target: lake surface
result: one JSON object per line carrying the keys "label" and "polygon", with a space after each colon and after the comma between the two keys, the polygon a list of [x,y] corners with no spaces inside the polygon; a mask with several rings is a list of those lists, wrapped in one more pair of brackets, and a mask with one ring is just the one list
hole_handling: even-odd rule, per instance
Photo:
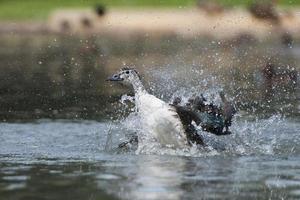
{"label": "lake surface", "polygon": [[[271,118],[262,120],[252,120],[242,117],[236,119],[232,127],[233,134],[229,136],[216,137],[201,132],[212,148],[197,150],[198,149],[176,151],[160,148],[140,154],[134,152],[118,153],[112,151],[128,131],[128,119],[119,122],[73,121],[58,120],[60,121],[42,120],[29,123],[0,123],[0,199],[162,199],[300,199],[300,157],[299,136],[300,124],[298,119],[286,119],[279,116],[272,116]],[[111,133],[114,138],[108,149],[107,136]],[[217,144],[223,146],[223,150],[217,150],[212,147]]]}
{"label": "lake surface", "polygon": [[[261,42],[243,34],[231,41],[218,41],[211,38],[201,38],[187,39],[174,37],[152,38],[145,36],[134,37],[130,40],[124,40],[111,37],[91,37],[87,38],[52,35],[20,35],[8,34],[0,37],[0,144],[0,200],[57,199],[212,199],[300,199],[300,104],[299,69],[300,63],[300,41],[294,41],[292,48],[283,45],[280,40]],[[208,146],[199,149],[195,148],[178,150],[149,145],[138,154],[134,150],[122,152],[116,150],[117,145],[124,140],[125,136],[138,130],[139,121],[132,112],[132,104],[126,103],[124,94],[132,94],[129,87],[108,84],[105,79],[125,64],[134,67],[141,73],[147,91],[168,102],[180,95],[186,103],[188,98],[202,93],[211,103],[220,104],[218,93],[222,89],[230,100],[234,100],[239,111],[231,128],[233,135],[218,137],[199,131]],[[274,65],[272,74],[265,71],[269,65]],[[49,120],[44,118],[70,120]]]}

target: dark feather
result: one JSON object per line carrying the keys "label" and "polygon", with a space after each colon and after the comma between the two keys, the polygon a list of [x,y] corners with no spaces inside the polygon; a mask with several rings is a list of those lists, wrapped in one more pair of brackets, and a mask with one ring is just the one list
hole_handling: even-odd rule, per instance
{"label": "dark feather", "polygon": [[193,121],[198,125],[202,122],[195,112],[186,107],[182,106],[176,105],[171,104],[175,109],[183,125],[186,126],[190,125],[192,122]]}
{"label": "dark feather", "polygon": [[173,106],[174,107],[177,114],[175,117],[180,119],[180,120],[183,125],[188,142],[190,144],[194,143],[204,145],[202,137],[197,133],[196,129],[192,123],[193,121],[198,125],[201,123],[200,118],[197,117],[196,113],[186,107],[171,104],[171,106]]}

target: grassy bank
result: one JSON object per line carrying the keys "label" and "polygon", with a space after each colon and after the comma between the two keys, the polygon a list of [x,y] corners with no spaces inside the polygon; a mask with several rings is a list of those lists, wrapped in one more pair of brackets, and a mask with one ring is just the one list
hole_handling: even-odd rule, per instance
{"label": "grassy bank", "polygon": [[[51,0],[47,1],[37,0],[0,0],[0,20],[21,20],[42,19],[46,19],[50,12],[55,9],[62,8],[80,8],[91,7],[97,4],[101,4],[105,5],[109,7],[167,7],[194,6],[198,0],[79,0]],[[224,5],[229,6],[241,6],[246,5],[252,2],[252,0],[217,0]],[[282,5],[300,5],[300,0],[281,0],[278,2]]]}

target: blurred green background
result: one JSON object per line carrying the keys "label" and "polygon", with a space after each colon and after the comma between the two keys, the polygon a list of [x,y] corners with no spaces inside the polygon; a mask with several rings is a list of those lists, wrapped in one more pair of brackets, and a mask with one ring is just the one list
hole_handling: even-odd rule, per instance
{"label": "blurred green background", "polygon": [[[110,7],[150,7],[191,7],[195,5],[199,1],[195,0],[49,0],[45,1],[41,0],[0,0],[0,20],[21,20],[42,19],[46,19],[50,12],[56,9],[61,8],[86,8],[94,6],[100,4]],[[243,6],[248,5],[254,0],[215,0],[225,6]],[[276,1],[279,5],[288,6],[300,5],[300,0],[280,0]]]}

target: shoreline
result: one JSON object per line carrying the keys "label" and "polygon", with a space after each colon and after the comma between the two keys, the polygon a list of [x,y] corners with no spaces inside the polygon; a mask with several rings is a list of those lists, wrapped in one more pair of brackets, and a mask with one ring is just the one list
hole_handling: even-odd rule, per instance
{"label": "shoreline", "polygon": [[127,38],[136,36],[159,37],[174,35],[183,38],[206,37],[210,37],[215,39],[226,40],[244,35],[248,35],[259,40],[266,40],[278,37],[286,33],[290,34],[294,39],[300,39],[300,9],[290,9],[288,12],[283,10],[279,12],[281,17],[280,24],[275,24],[270,21],[255,18],[246,10],[240,8],[236,9],[226,10],[220,13],[208,14],[202,10],[193,8],[194,9],[159,9],[127,10],[115,9],[111,10],[105,15],[101,17],[98,16],[90,10],[86,9],[75,9],[57,10],[50,15],[48,21],[28,21],[24,22],[11,21],[0,21],[0,34],[53,34],[76,35],[84,37],[96,35],[112,35],[119,38]]}

